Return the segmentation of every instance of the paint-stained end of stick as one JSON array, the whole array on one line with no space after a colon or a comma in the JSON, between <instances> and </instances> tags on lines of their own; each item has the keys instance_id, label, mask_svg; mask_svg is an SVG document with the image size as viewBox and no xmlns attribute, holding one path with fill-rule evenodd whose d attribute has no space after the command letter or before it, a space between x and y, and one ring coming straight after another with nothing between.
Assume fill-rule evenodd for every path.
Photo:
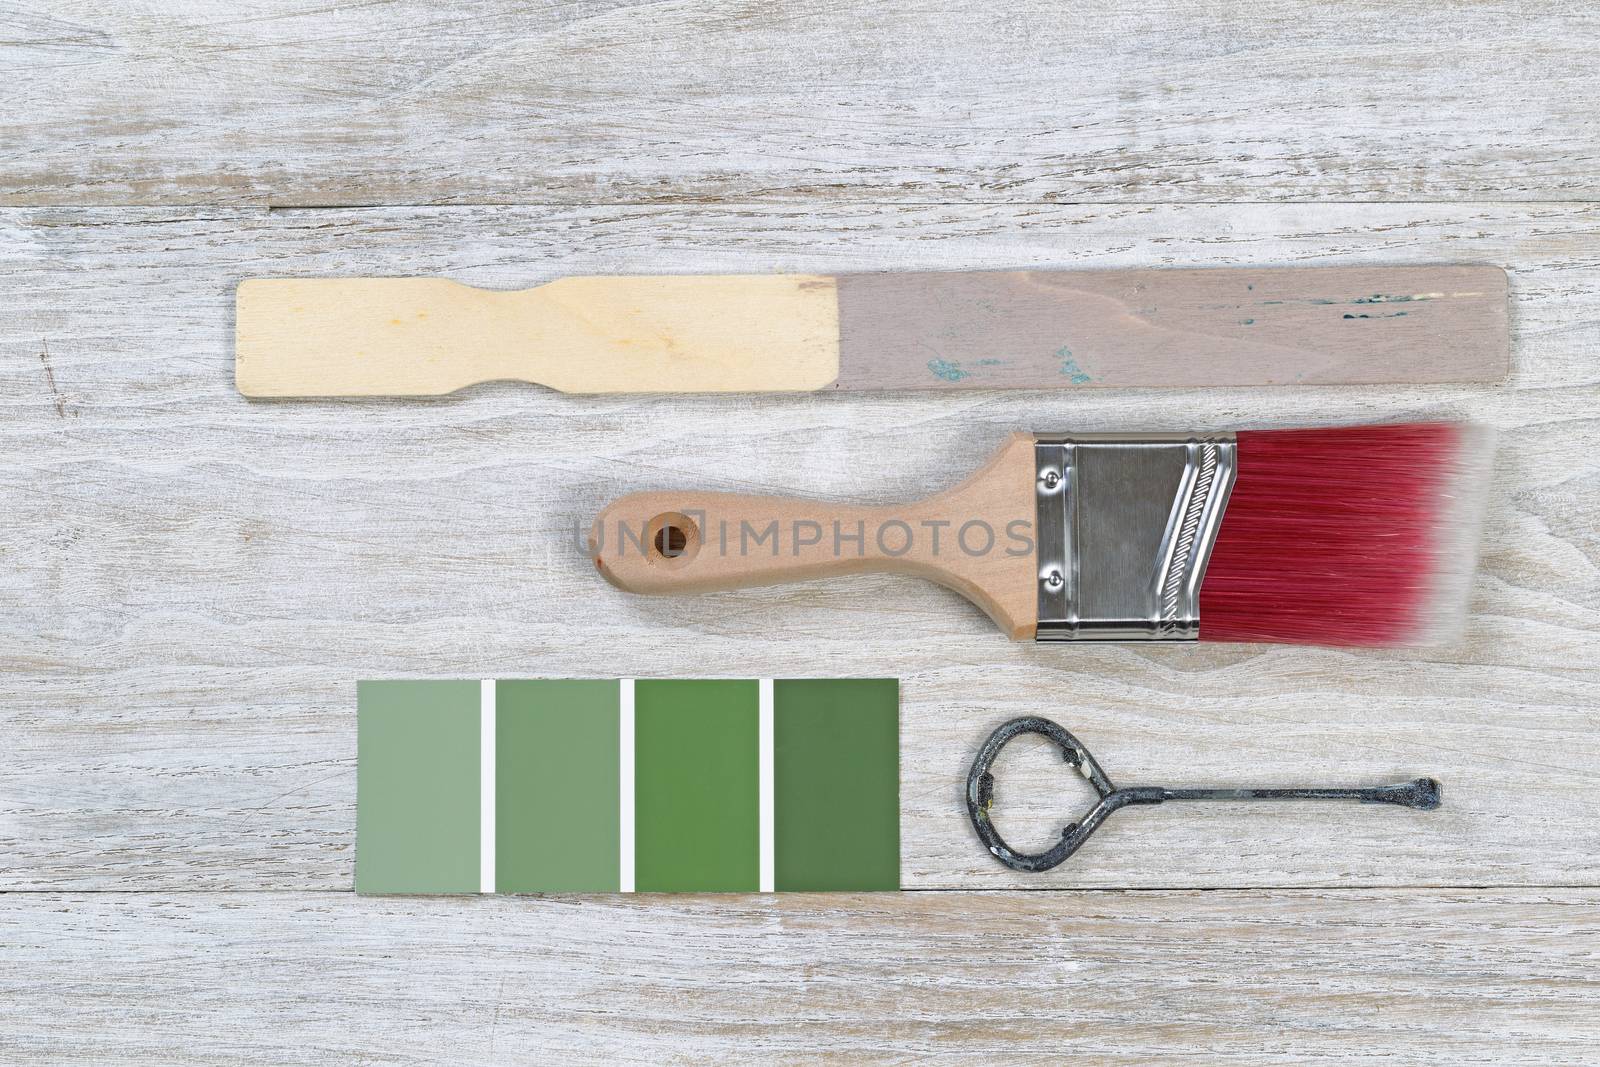
<instances>
[{"instance_id":1,"label":"paint-stained end of stick","mask_svg":"<svg viewBox=\"0 0 1600 1067\"><path fill-rule=\"evenodd\" d=\"M1506 273L1486 265L1377 266L1259 267L863 274L840 276L841 389L932 389L1239 386L1302 384L1354 384L1503 381L1510 369Z\"/></svg>"}]
</instances>

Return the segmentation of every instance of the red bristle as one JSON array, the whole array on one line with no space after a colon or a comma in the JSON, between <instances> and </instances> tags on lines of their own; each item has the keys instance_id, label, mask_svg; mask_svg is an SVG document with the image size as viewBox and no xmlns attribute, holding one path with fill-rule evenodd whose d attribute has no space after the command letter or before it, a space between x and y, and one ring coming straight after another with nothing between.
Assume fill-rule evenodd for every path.
<instances>
[{"instance_id":1,"label":"red bristle","mask_svg":"<svg viewBox=\"0 0 1600 1067\"><path fill-rule=\"evenodd\" d=\"M1461 428L1447 422L1237 433L1238 472L1200 592L1201 640L1378 646L1400 644L1416 639L1437 561L1443 488L1461 446Z\"/></svg>"}]
</instances>

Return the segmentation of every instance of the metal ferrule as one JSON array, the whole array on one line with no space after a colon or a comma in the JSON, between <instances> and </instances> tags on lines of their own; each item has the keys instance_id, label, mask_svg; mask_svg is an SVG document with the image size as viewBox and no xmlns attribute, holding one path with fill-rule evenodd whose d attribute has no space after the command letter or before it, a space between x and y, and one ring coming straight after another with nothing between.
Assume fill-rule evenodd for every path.
<instances>
[{"instance_id":1,"label":"metal ferrule","mask_svg":"<svg viewBox=\"0 0 1600 1067\"><path fill-rule=\"evenodd\" d=\"M1038 550L1038 640L1196 640L1199 635L1199 590L1236 474L1236 444L1233 434L1085 434L1037 436L1035 449Z\"/></svg>"}]
</instances>

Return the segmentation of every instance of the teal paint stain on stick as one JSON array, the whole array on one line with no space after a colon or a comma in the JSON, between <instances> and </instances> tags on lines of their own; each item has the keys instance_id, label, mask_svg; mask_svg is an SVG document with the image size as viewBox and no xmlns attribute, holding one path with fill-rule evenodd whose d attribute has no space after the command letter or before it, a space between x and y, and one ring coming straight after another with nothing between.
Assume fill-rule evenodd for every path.
<instances>
[{"instance_id":1,"label":"teal paint stain on stick","mask_svg":"<svg viewBox=\"0 0 1600 1067\"><path fill-rule=\"evenodd\" d=\"M1065 345L1055 351L1056 358L1060 360L1060 373L1073 384L1087 384L1093 381L1091 377L1075 360L1071 349Z\"/></svg>"},{"instance_id":2,"label":"teal paint stain on stick","mask_svg":"<svg viewBox=\"0 0 1600 1067\"><path fill-rule=\"evenodd\" d=\"M965 369L960 361L950 361L942 359L929 360L927 366L931 373L942 380L950 382L958 382L973 377L975 372ZM988 357L974 360L972 366L983 368L1002 366L1005 361L997 358Z\"/></svg>"}]
</instances>

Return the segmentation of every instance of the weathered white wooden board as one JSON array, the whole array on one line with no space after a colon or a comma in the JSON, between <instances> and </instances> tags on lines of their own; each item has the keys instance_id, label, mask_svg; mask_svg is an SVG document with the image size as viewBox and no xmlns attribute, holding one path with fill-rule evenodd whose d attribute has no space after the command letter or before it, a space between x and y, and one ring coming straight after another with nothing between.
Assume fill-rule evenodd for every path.
<instances>
[{"instance_id":1,"label":"weathered white wooden board","mask_svg":"<svg viewBox=\"0 0 1600 1067\"><path fill-rule=\"evenodd\" d=\"M12 757L0 784L0 889L336 889L352 884L354 771L353 682L357 677L662 674L897 675L903 678L903 866L912 887L1595 885L1600 842L1595 711L1600 675L1600 455L1594 447L1600 384L1600 209L1588 205L1246 206L963 208L494 208L372 211L16 210L0 215L0 491L8 516L0 532L0 714ZM436 402L247 402L230 384L231 287L247 274L430 273L514 287L573 272L684 271L1331 262L1499 262L1512 268L1516 365L1508 386L789 397L578 398L500 384ZM1468 643L1422 654L1224 647L1013 646L953 593L889 578L671 600L630 598L597 579L575 536L604 500L639 487L699 486L885 501L917 496L962 474L1013 429L1200 428L1389 418L1417 414L1475 415L1505 431ZM1438 814L1311 805L1124 812L1068 867L1041 878L1011 875L978 850L959 803L965 766L988 728L1025 711L1051 714L1078 731L1116 777L1132 782L1380 782L1429 772L1445 780L1447 804ZM1080 785L1025 750L1006 780L1018 838L1040 841L1071 813L1054 794Z\"/></svg>"},{"instance_id":2,"label":"weathered white wooden board","mask_svg":"<svg viewBox=\"0 0 1600 1067\"><path fill-rule=\"evenodd\" d=\"M1 12L0 354L0 1062L972 1061L1586 1063L1595 1059L1600 855L1600 125L1599 8L1583 2L1121 3L759 2L224 0L20 0ZM1347 263L1501 263L1513 271L1514 376L1504 388L578 399L498 385L439 402L249 404L231 388L232 285L244 275L430 273L508 289L574 273ZM1206 647L1042 649L1008 644L956 596L891 578L665 602L630 599L596 580L571 534L604 500L635 487L699 486L889 501L955 478L1013 428L1274 425L1427 413L1472 414L1505 430L1473 622L1464 646L1419 655ZM353 899L355 677L680 673L685 663L730 674L895 674L903 677L903 870L912 887L1053 887L1052 893L912 893L865 898ZM1446 808L1431 815L1353 808L1175 808L1120 814L1065 871L1021 880L979 855L959 807L965 761L990 726L1022 711L1058 716L1127 781L1377 781L1430 772L1446 780ZM1038 842L1062 816L1064 779L1037 748L1016 751L1003 779L1017 837ZM393 209L261 212L320 203Z\"/></svg>"},{"instance_id":3,"label":"weathered white wooden board","mask_svg":"<svg viewBox=\"0 0 1600 1067\"><path fill-rule=\"evenodd\" d=\"M1600 894L1589 890L1506 893L1418 890L1402 895L1361 891L642 898L358 899L345 894L165 894L0 896L0 1044L11 1062L221 1063L549 1063L891 1062L1161 1064L1267 1063L1592 1064L1600 1036Z\"/></svg>"},{"instance_id":4,"label":"weathered white wooden board","mask_svg":"<svg viewBox=\"0 0 1600 1067\"><path fill-rule=\"evenodd\" d=\"M23 0L0 11L0 203L16 205L193 203L382 204L517 202L941 202L1596 199L1600 190L1595 112L1600 8L1580 0L1443 4L1421 0L1346 3L1101 0L993 4L922 0L869 3L573 0L528 5L514 0L252 0L197 0L156 6L102 0Z\"/></svg>"}]
</instances>

